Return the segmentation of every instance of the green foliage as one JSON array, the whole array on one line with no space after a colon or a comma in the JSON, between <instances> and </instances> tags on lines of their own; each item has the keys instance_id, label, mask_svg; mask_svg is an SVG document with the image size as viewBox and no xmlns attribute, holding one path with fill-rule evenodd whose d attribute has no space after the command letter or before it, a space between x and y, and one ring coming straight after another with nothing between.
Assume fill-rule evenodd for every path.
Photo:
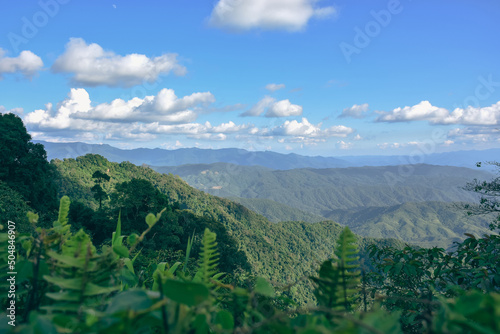
<instances>
[{"instance_id":1,"label":"green foliage","mask_svg":"<svg viewBox=\"0 0 500 334\"><path fill-rule=\"evenodd\" d=\"M23 197L16 191L12 189L4 182L0 181L0 221L3 225L9 220L16 222L16 229L19 233L23 233L32 232L32 230L26 215L28 211L33 210L26 203Z\"/></svg>"},{"instance_id":2,"label":"green foliage","mask_svg":"<svg viewBox=\"0 0 500 334\"><path fill-rule=\"evenodd\" d=\"M200 254L199 267L199 276L201 282L208 286L213 286L214 281L218 279L222 275L218 273L217 267L219 259L219 255L217 249L216 234L212 232L206 227L202 241L202 246Z\"/></svg>"},{"instance_id":3,"label":"green foliage","mask_svg":"<svg viewBox=\"0 0 500 334\"><path fill-rule=\"evenodd\" d=\"M92 178L95 180L96 184L91 188L91 190L94 194L94 198L99 202L99 210L102 209L102 201L106 199L107 198L107 194L102 187L102 185L105 181L109 181L110 180L110 176L100 171L96 171L92 174Z\"/></svg>"},{"instance_id":4,"label":"green foliage","mask_svg":"<svg viewBox=\"0 0 500 334\"><path fill-rule=\"evenodd\" d=\"M0 114L0 153L0 182L4 182L10 188L20 194L30 207L35 210L43 213L42 219L44 223L50 221L57 206L56 187L55 180L57 176L57 172L54 166L50 165L47 161L47 156L43 145L39 144L35 144L31 142L31 137L26 130L21 119L15 115L10 113L8 114ZM14 217L8 217L9 220Z\"/></svg>"},{"instance_id":5,"label":"green foliage","mask_svg":"<svg viewBox=\"0 0 500 334\"><path fill-rule=\"evenodd\" d=\"M366 311L346 307L346 290L343 285L359 292L354 235L347 228L339 235L334 252L336 256L333 260L324 262L319 271L319 277L313 278L317 285L319 304L297 309L291 300L279 295L267 280L257 276L250 288L242 288L217 281L215 234L207 229L201 242L203 251L200 255L200 280L179 271L182 263L178 262L171 266L160 262L154 274L157 278L152 289L127 284L123 271L127 271L134 281L138 283L138 278L126 263L134 260L115 250L118 245L124 246L130 255L142 237L137 237L135 243L126 247L122 240L129 239L121 233L120 218L112 238L112 246L97 251L88 235L81 230L75 233L71 233L65 214L69 204L67 199L62 199L59 218L51 229L37 228L39 247L32 243L30 255L25 254L27 260L46 258L50 266L41 280L44 298L38 300L40 308L33 307L28 310L24 323L18 322L16 327L2 327L7 331L29 333L40 331L46 333L211 333L395 333L496 333L500 328L499 315L500 295L492 290L482 291L473 286L463 293L445 287L453 284L456 274L453 270L441 277L448 283L427 288L436 296L432 299L406 298L408 302L416 303L409 308L390 309L389 296L381 297L383 308L376 302ZM395 291L406 289L402 282L396 283L397 275L406 272L415 275L411 269L395 269L396 265L381 265L388 268L385 284L392 279ZM383 255L401 256L402 264L410 258L418 259L419 250L408 248L396 254L385 249ZM140 236L144 235L162 218L159 214L149 216L147 228ZM434 249L425 254L436 264L442 250ZM7 241L8 233L0 233L0 241ZM7 249L0 249L2 259L6 258ZM471 249L459 243L458 249ZM373 248L375 258L381 251ZM453 291L458 296L447 295L448 291ZM378 294L383 293L385 287L381 286ZM498 238L489 240L498 244ZM213 289L214 282L220 289ZM332 301L325 302L328 295Z\"/></svg>"},{"instance_id":6,"label":"green foliage","mask_svg":"<svg viewBox=\"0 0 500 334\"><path fill-rule=\"evenodd\" d=\"M136 166L129 163L112 163L97 155L87 155L79 158L53 161L62 175L60 191L66 193L83 205L98 208L90 190L93 185L92 174L98 170L109 170L110 180L106 185L111 199L103 214L95 215L89 220L81 220L77 214L73 215L80 221L74 225L82 226L93 237L94 243L98 245L106 241L105 237L111 235L120 209L122 214L122 230L124 234L140 233L144 227L144 219L148 212L158 212L167 206L167 211L163 214L161 219L144 240L142 252L135 263L135 269L139 271L144 270L152 274L155 264L152 259L158 262L182 261L182 257L173 256L173 252L184 251L189 238L194 234L197 241L202 239L204 229L208 228L217 234L220 257L219 269L235 279L234 274L242 269L285 286L298 282L291 291L283 292L300 304L313 303L314 297L311 284L302 278L312 275L317 264L330 257L335 241L342 230L341 226L332 222L310 224L302 222L284 222L273 224L263 217L234 202L207 194L191 187L178 177L172 175L160 174L149 168ZM394 246L399 244L394 241L382 241L371 239L359 238L358 242L361 256L366 257L366 246L371 243L387 243ZM192 254L195 259L200 251L199 246L192 247ZM163 256L163 249L170 249L172 256ZM87 215L86 211L80 208L81 215Z\"/></svg>"},{"instance_id":7,"label":"green foliage","mask_svg":"<svg viewBox=\"0 0 500 334\"><path fill-rule=\"evenodd\" d=\"M440 248L424 249L415 249L408 246L401 250L389 247L383 248L371 247L371 253L376 267L379 271L371 274L372 293L383 300L383 305L390 311L401 310L402 314L401 322L404 329L409 332L420 332L426 323L429 328L429 318L435 308L435 300L460 296L471 290L484 294L491 293L498 293L500 289L500 278L498 270L500 261L500 236L493 234L478 238L471 236L461 243L457 243L455 251L449 253Z\"/></svg>"},{"instance_id":8,"label":"green foliage","mask_svg":"<svg viewBox=\"0 0 500 334\"><path fill-rule=\"evenodd\" d=\"M310 277L317 285L315 292L319 305L331 308L340 308L346 311L351 310L358 294L359 276L358 251L355 243L356 239L353 233L346 226L339 236L334 252L335 258L325 261L321 266L319 272L319 277Z\"/></svg>"}]
</instances>

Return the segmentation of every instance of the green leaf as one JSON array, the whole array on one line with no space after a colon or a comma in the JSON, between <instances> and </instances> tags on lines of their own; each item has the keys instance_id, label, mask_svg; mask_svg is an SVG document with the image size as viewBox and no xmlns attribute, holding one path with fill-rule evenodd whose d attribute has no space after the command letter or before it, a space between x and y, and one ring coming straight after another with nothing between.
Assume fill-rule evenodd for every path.
<instances>
[{"instance_id":1,"label":"green leaf","mask_svg":"<svg viewBox=\"0 0 500 334\"><path fill-rule=\"evenodd\" d=\"M63 196L60 201L60 205L59 212L58 221L62 226L66 225L68 220L67 218L68 212L69 214L70 201L69 197L65 196Z\"/></svg>"},{"instance_id":2,"label":"green leaf","mask_svg":"<svg viewBox=\"0 0 500 334\"><path fill-rule=\"evenodd\" d=\"M193 323L193 325L195 329L195 333L198 334L205 334L209 333L209 328L207 322L206 315L202 314L198 314L195 319Z\"/></svg>"},{"instance_id":3,"label":"green leaf","mask_svg":"<svg viewBox=\"0 0 500 334\"><path fill-rule=\"evenodd\" d=\"M80 298L80 294L76 292L72 291L66 291L64 292L50 293L46 293L46 296L54 300L61 301L78 302Z\"/></svg>"},{"instance_id":4,"label":"green leaf","mask_svg":"<svg viewBox=\"0 0 500 334\"><path fill-rule=\"evenodd\" d=\"M154 226L156 224L157 220L155 215L151 213L150 213L146 216L146 220L145 218L147 224L150 228Z\"/></svg>"},{"instance_id":5,"label":"green leaf","mask_svg":"<svg viewBox=\"0 0 500 334\"><path fill-rule=\"evenodd\" d=\"M129 250L123 245L119 244L117 245L113 245L113 251L118 255L123 258L128 258L129 256Z\"/></svg>"},{"instance_id":6,"label":"green leaf","mask_svg":"<svg viewBox=\"0 0 500 334\"><path fill-rule=\"evenodd\" d=\"M26 215L27 215L28 219L31 224L36 224L38 222L39 216L39 215L30 211L28 211Z\"/></svg>"},{"instance_id":7,"label":"green leaf","mask_svg":"<svg viewBox=\"0 0 500 334\"><path fill-rule=\"evenodd\" d=\"M138 289L133 289L120 293L111 299L108 308L106 309L106 313L111 314L117 313L119 312L132 310L136 311L143 310L147 309L151 307L153 303L147 294L146 290Z\"/></svg>"},{"instance_id":8,"label":"green leaf","mask_svg":"<svg viewBox=\"0 0 500 334\"><path fill-rule=\"evenodd\" d=\"M48 251L47 254L50 257L60 262L70 266L82 269L85 267L85 259L83 258L76 258L72 256L69 256L56 253L52 251Z\"/></svg>"},{"instance_id":9,"label":"green leaf","mask_svg":"<svg viewBox=\"0 0 500 334\"><path fill-rule=\"evenodd\" d=\"M176 302L190 306L194 306L199 304L208 299L209 295L209 290L205 285L196 283L188 282L177 281L169 279L164 283L163 288L163 292L165 296Z\"/></svg>"},{"instance_id":10,"label":"green leaf","mask_svg":"<svg viewBox=\"0 0 500 334\"><path fill-rule=\"evenodd\" d=\"M215 323L219 325L220 325L223 330L228 330L232 331L234 328L234 320L233 316L229 311L225 310L220 310L217 314L215 318Z\"/></svg>"},{"instance_id":11,"label":"green leaf","mask_svg":"<svg viewBox=\"0 0 500 334\"><path fill-rule=\"evenodd\" d=\"M132 234L128 236L127 241L128 245L132 246L133 245L138 241L136 240L140 237L135 233L132 233Z\"/></svg>"},{"instance_id":12,"label":"green leaf","mask_svg":"<svg viewBox=\"0 0 500 334\"><path fill-rule=\"evenodd\" d=\"M275 292L273 287L266 279L259 277L257 277L254 291L259 294L263 295L264 296L271 297L271 298L275 297Z\"/></svg>"}]
</instances>

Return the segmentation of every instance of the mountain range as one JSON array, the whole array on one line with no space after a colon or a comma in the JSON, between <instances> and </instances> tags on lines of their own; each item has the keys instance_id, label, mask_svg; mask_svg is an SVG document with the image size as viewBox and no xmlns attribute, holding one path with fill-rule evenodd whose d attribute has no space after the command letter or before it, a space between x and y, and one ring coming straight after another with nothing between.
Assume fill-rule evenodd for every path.
<instances>
[{"instance_id":1,"label":"mountain range","mask_svg":"<svg viewBox=\"0 0 500 334\"><path fill-rule=\"evenodd\" d=\"M53 159L75 158L89 153L102 155L110 161L117 162L128 161L135 164L145 164L155 166L176 166L188 164L208 164L221 162L247 166L262 166L267 168L284 170L300 168L329 168L415 164L422 163L436 165L475 168L476 163L490 161L500 156L500 149L493 149L477 151L460 151L441 153L423 153L429 150L416 150L414 155L408 156L403 155L383 156L378 155L368 156L341 156L337 157L305 156L293 153L283 154L270 151L250 151L235 148L217 149L182 148L171 150L156 148L121 149L105 144L89 144L80 142L66 143L58 143L37 141L45 146L49 161Z\"/></svg>"},{"instance_id":2,"label":"mountain range","mask_svg":"<svg viewBox=\"0 0 500 334\"><path fill-rule=\"evenodd\" d=\"M177 175L196 189L236 202L264 216L272 222L300 221L310 223L333 221L349 226L353 231L363 236L392 237L405 242L426 246L450 247L454 241L462 240L465 232L480 235L488 231L488 217L467 217L463 208L463 203L478 203L478 196L462 188L473 179L489 180L494 178L489 169L475 167L475 161L494 161L500 150L449 152L423 156L425 161L431 161L438 165L420 164L400 164L406 161L415 161L407 157L400 156L330 157L313 157L272 152L254 152L238 149L224 149L216 150L191 148L174 150L146 149L123 150L111 146L80 143L44 143L50 159L72 158L92 152L116 162L128 161L134 164L147 166L161 173ZM373 166L354 167L366 164ZM465 165L473 168L456 167Z\"/></svg>"}]
</instances>

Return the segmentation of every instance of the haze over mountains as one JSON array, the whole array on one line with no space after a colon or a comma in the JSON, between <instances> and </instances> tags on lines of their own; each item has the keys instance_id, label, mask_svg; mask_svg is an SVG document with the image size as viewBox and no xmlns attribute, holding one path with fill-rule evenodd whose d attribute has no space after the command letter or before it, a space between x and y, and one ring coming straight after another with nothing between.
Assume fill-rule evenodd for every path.
<instances>
[{"instance_id":1,"label":"haze over mountains","mask_svg":"<svg viewBox=\"0 0 500 334\"><path fill-rule=\"evenodd\" d=\"M129 161L137 165L147 165L161 173L178 175L190 185L207 193L235 201L264 216L273 222L298 221L311 223L330 220L349 226L353 231L363 236L396 238L405 242L427 246L449 247L454 242L462 239L465 232L480 235L488 231L489 217L467 216L463 203L478 203L478 196L462 188L473 179L491 180L494 176L488 168L476 168L476 162L493 160L500 155L500 149L438 153L408 157L398 156L313 157L272 152L253 152L240 149L221 149L217 150L190 148L171 150L142 148L130 150L119 149L111 146L80 143L43 143L50 159L73 158L90 153L101 155L113 162ZM410 163L423 161L427 164Z\"/></svg>"},{"instance_id":2,"label":"haze over mountains","mask_svg":"<svg viewBox=\"0 0 500 334\"><path fill-rule=\"evenodd\" d=\"M78 142L70 143L58 143L37 141L45 146L49 160L54 159L75 158L89 153L102 155L107 159L114 162L128 161L135 164L145 164L155 166L176 166L188 164L208 164L222 162L238 165L250 166L254 165L283 170L299 168L331 168L412 164L426 164L475 168L476 162L493 160L500 155L500 149L493 149L477 151L460 151L441 153L427 153L432 151L432 147L428 148L416 149L412 156L397 155L389 156L344 156L338 157L304 156L293 153L283 154L270 151L250 151L234 148L216 149L181 148L174 150L141 148L128 150L118 148L105 144L90 144Z\"/></svg>"}]
</instances>

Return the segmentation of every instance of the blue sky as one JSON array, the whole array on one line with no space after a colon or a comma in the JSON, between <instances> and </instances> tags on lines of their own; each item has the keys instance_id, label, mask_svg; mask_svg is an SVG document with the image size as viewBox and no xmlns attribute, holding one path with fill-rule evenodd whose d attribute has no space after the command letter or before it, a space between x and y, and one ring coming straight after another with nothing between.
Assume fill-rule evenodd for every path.
<instances>
[{"instance_id":1,"label":"blue sky","mask_svg":"<svg viewBox=\"0 0 500 334\"><path fill-rule=\"evenodd\" d=\"M473 1L460 0L320 1L306 0L114 1L42 0L1 2L0 27L0 111L18 113L35 139L64 142L79 141L108 144L124 148L143 147L177 148L182 147L220 148L228 147L329 156L368 154L409 154L500 147L500 44L498 39L500 4L497 0Z\"/></svg>"}]
</instances>

